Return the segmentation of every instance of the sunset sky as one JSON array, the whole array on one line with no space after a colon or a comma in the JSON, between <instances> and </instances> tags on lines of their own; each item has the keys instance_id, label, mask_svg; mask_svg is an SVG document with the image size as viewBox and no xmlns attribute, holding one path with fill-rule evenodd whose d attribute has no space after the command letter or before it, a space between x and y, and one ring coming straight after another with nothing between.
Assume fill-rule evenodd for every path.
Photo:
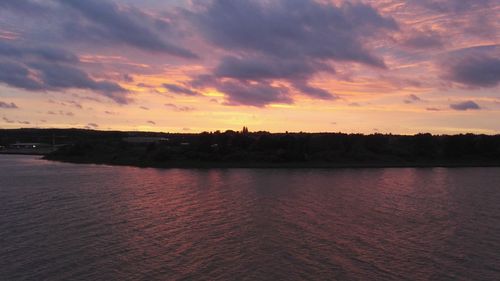
<instances>
[{"instance_id":1,"label":"sunset sky","mask_svg":"<svg viewBox=\"0 0 500 281\"><path fill-rule=\"evenodd\" d=\"M428 132L436 134L475 133L499 134L500 128L500 0L383 0L379 1L289 0L122 0L0 0L0 128L43 127L182 132L195 132L247 128L251 130L281 131L386 133L409 134Z\"/></svg>"}]
</instances>

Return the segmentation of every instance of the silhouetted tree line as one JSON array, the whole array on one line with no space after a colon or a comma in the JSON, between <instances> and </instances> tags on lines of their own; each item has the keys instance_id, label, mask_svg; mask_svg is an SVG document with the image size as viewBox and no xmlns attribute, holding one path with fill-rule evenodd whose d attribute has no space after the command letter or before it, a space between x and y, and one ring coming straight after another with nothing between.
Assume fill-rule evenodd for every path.
<instances>
[{"instance_id":1,"label":"silhouetted tree line","mask_svg":"<svg viewBox=\"0 0 500 281\"><path fill-rule=\"evenodd\" d=\"M340 165L352 163L405 164L460 163L464 164L472 163L500 164L500 135L479 135L469 134L436 136L429 134L406 135L376 134L369 135L334 133L285 133L251 132L246 128L240 132L230 131L205 132L198 134L182 134L79 130L75 129L58 129L0 130L0 144L8 144L16 141L29 142L50 142L55 138L57 143L68 143L47 158L79 162L111 163L152 166L178 162L235 163L336 163ZM147 143L133 143L125 141L126 137L158 137L158 142L151 141Z\"/></svg>"}]
</instances>

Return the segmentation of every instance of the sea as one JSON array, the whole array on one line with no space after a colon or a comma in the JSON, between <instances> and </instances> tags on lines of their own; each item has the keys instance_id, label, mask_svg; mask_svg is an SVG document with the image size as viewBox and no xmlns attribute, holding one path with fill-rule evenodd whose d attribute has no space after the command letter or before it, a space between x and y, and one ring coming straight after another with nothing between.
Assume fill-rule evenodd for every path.
<instances>
[{"instance_id":1,"label":"sea","mask_svg":"<svg viewBox=\"0 0 500 281\"><path fill-rule=\"evenodd\" d=\"M162 169L84 164L70 164L43 160L36 156L0 155L0 280L341 280L500 280L500 168L389 168L337 169Z\"/></svg>"}]
</instances>

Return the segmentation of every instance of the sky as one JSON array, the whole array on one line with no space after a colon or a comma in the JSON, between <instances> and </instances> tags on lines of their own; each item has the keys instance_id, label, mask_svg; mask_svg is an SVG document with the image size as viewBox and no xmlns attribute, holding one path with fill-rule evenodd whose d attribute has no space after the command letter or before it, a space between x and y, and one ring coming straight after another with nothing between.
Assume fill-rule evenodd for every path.
<instances>
[{"instance_id":1,"label":"sky","mask_svg":"<svg viewBox=\"0 0 500 281\"><path fill-rule=\"evenodd\" d=\"M323 132L412 134L421 133L446 134L469 133L500 134L500 2L496 0L374 0L368 1L304 0L84 0L0 0L0 128L82 128L104 130L183 132L191 133L248 127L250 131L291 132Z\"/></svg>"}]
</instances>

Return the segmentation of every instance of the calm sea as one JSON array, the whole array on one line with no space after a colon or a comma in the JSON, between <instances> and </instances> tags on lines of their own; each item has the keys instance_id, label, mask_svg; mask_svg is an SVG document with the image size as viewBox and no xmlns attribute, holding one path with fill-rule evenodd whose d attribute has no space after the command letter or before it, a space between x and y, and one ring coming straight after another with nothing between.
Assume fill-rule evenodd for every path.
<instances>
[{"instance_id":1,"label":"calm sea","mask_svg":"<svg viewBox=\"0 0 500 281\"><path fill-rule=\"evenodd\" d=\"M500 280L500 168L354 169L216 169L208 170L186 169L148 169L91 165L78 165L44 161L32 156L0 156L0 280Z\"/></svg>"}]
</instances>

